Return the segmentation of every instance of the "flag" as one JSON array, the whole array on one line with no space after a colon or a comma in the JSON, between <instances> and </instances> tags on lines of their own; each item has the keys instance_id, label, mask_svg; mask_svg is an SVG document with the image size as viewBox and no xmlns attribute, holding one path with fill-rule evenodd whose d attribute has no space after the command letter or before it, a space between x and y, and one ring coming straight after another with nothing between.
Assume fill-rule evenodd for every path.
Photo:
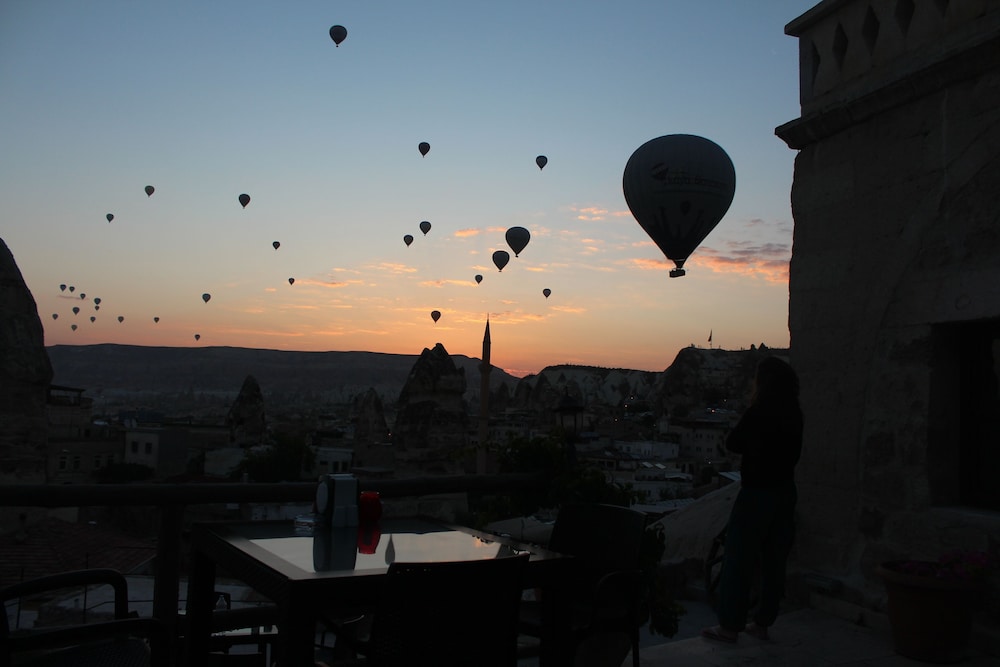
<instances>
[{"instance_id":1,"label":"flag","mask_svg":"<svg viewBox=\"0 0 1000 667\"><path fill-rule=\"evenodd\" d=\"M713 336L712 335L712 330L710 330L710 334L708 338L708 342L711 343L712 341Z\"/></svg>"}]
</instances>

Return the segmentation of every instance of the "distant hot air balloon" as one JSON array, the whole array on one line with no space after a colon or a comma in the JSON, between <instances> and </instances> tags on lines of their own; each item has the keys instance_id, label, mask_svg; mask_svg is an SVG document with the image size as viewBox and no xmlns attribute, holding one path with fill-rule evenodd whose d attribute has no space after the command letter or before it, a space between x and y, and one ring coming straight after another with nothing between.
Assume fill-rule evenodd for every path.
<instances>
[{"instance_id":1,"label":"distant hot air balloon","mask_svg":"<svg viewBox=\"0 0 1000 667\"><path fill-rule=\"evenodd\" d=\"M209 293L205 293L201 295L203 300L206 304L211 298L211 296Z\"/></svg>"},{"instance_id":2,"label":"distant hot air balloon","mask_svg":"<svg viewBox=\"0 0 1000 667\"><path fill-rule=\"evenodd\" d=\"M100 307L99 305L95 305L94 307L95 311L99 311Z\"/></svg>"},{"instance_id":3,"label":"distant hot air balloon","mask_svg":"<svg viewBox=\"0 0 1000 667\"><path fill-rule=\"evenodd\" d=\"M95 304L96 305L100 305L100 304L102 300L100 297L95 297L93 300Z\"/></svg>"},{"instance_id":4,"label":"distant hot air balloon","mask_svg":"<svg viewBox=\"0 0 1000 667\"><path fill-rule=\"evenodd\" d=\"M519 254L527 245L530 239L530 232L524 227L515 226L508 229L505 234L505 238L508 244L515 253L516 258Z\"/></svg>"},{"instance_id":5,"label":"distant hot air balloon","mask_svg":"<svg viewBox=\"0 0 1000 667\"><path fill-rule=\"evenodd\" d=\"M86 298L86 294L81 292L80 295L79 295L82 300Z\"/></svg>"},{"instance_id":6,"label":"distant hot air balloon","mask_svg":"<svg viewBox=\"0 0 1000 667\"><path fill-rule=\"evenodd\" d=\"M422 156L426 156L430 149L430 144L426 142L419 142L418 149Z\"/></svg>"},{"instance_id":7,"label":"distant hot air balloon","mask_svg":"<svg viewBox=\"0 0 1000 667\"><path fill-rule=\"evenodd\" d=\"M71 327L72 330L75 331L76 331L78 327L77 326L76 324L72 324Z\"/></svg>"},{"instance_id":8,"label":"distant hot air balloon","mask_svg":"<svg viewBox=\"0 0 1000 667\"><path fill-rule=\"evenodd\" d=\"M273 241L272 244L274 250L277 250L280 246L281 245L279 241Z\"/></svg>"},{"instance_id":9,"label":"distant hot air balloon","mask_svg":"<svg viewBox=\"0 0 1000 667\"><path fill-rule=\"evenodd\" d=\"M412 243L414 239L413 235L407 234L402 237L406 246L410 246Z\"/></svg>"},{"instance_id":10,"label":"distant hot air balloon","mask_svg":"<svg viewBox=\"0 0 1000 667\"><path fill-rule=\"evenodd\" d=\"M65 284L60 284L60 291L65 291L67 287L67 285Z\"/></svg>"},{"instance_id":11,"label":"distant hot air balloon","mask_svg":"<svg viewBox=\"0 0 1000 667\"><path fill-rule=\"evenodd\" d=\"M201 334L195 334L194 337L196 341L199 341L201 336L199 335Z\"/></svg>"},{"instance_id":12,"label":"distant hot air balloon","mask_svg":"<svg viewBox=\"0 0 1000 667\"><path fill-rule=\"evenodd\" d=\"M547 157L543 155L540 155L536 157L535 161L540 170L546 166L547 162Z\"/></svg>"},{"instance_id":13,"label":"distant hot air balloon","mask_svg":"<svg viewBox=\"0 0 1000 667\"><path fill-rule=\"evenodd\" d=\"M542 292L545 298L548 298L551 294L551 289L547 288L543 288Z\"/></svg>"},{"instance_id":14,"label":"distant hot air balloon","mask_svg":"<svg viewBox=\"0 0 1000 667\"><path fill-rule=\"evenodd\" d=\"M503 268L506 266L510 259L510 255L506 251L500 250L496 250L493 254L492 258L495 265L497 266L498 270L502 272Z\"/></svg>"},{"instance_id":15,"label":"distant hot air balloon","mask_svg":"<svg viewBox=\"0 0 1000 667\"><path fill-rule=\"evenodd\" d=\"M106 213L106 218L109 223L114 219L114 215L112 213L108 213L107 215Z\"/></svg>"},{"instance_id":16,"label":"distant hot air balloon","mask_svg":"<svg viewBox=\"0 0 1000 667\"><path fill-rule=\"evenodd\" d=\"M152 185L146 185L144 189L148 197L152 195L154 193L155 189Z\"/></svg>"},{"instance_id":17,"label":"distant hot air balloon","mask_svg":"<svg viewBox=\"0 0 1000 667\"><path fill-rule=\"evenodd\" d=\"M119 323L122 323L124 319L124 317L122 316L118 316L117 319Z\"/></svg>"},{"instance_id":18,"label":"distant hot air balloon","mask_svg":"<svg viewBox=\"0 0 1000 667\"><path fill-rule=\"evenodd\" d=\"M54 320L58 319L58 313L53 313L52 315L52 319Z\"/></svg>"},{"instance_id":19,"label":"distant hot air balloon","mask_svg":"<svg viewBox=\"0 0 1000 667\"><path fill-rule=\"evenodd\" d=\"M69 288L68 288L71 293L75 291L75 287L73 286L69 286Z\"/></svg>"},{"instance_id":20,"label":"distant hot air balloon","mask_svg":"<svg viewBox=\"0 0 1000 667\"><path fill-rule=\"evenodd\" d=\"M419 225L421 232L425 235L430 231L431 227L431 223L428 221L422 221Z\"/></svg>"},{"instance_id":21,"label":"distant hot air balloon","mask_svg":"<svg viewBox=\"0 0 1000 667\"><path fill-rule=\"evenodd\" d=\"M94 323L96 321L96 317L95 316L91 316L90 319L91 323Z\"/></svg>"},{"instance_id":22,"label":"distant hot air balloon","mask_svg":"<svg viewBox=\"0 0 1000 667\"><path fill-rule=\"evenodd\" d=\"M246 208L250 201L250 196L244 193L239 195L238 200L242 207Z\"/></svg>"},{"instance_id":23,"label":"distant hot air balloon","mask_svg":"<svg viewBox=\"0 0 1000 667\"><path fill-rule=\"evenodd\" d=\"M440 319L441 315L440 311L436 310L431 311L431 317L435 323Z\"/></svg>"},{"instance_id":24,"label":"distant hot air balloon","mask_svg":"<svg viewBox=\"0 0 1000 667\"><path fill-rule=\"evenodd\" d=\"M634 217L668 259L674 262L675 268L670 271L670 277L685 276L684 262L727 212L735 194L735 171L732 161L722 148L708 139L696 135L676 134L662 136L646 142L633 152L624 169L623 190L626 201Z\"/></svg>"},{"instance_id":25,"label":"distant hot air balloon","mask_svg":"<svg viewBox=\"0 0 1000 667\"><path fill-rule=\"evenodd\" d=\"M475 276L475 280L477 284L481 283L483 279L483 277L480 273Z\"/></svg>"},{"instance_id":26,"label":"distant hot air balloon","mask_svg":"<svg viewBox=\"0 0 1000 667\"><path fill-rule=\"evenodd\" d=\"M335 43L338 48L339 44L343 42L347 35L347 31L345 27L340 25L335 25L330 28L329 33L331 38Z\"/></svg>"},{"instance_id":27,"label":"distant hot air balloon","mask_svg":"<svg viewBox=\"0 0 1000 667\"><path fill-rule=\"evenodd\" d=\"M288 281L289 285L293 285L295 281L295 278L291 277L287 279L289 280Z\"/></svg>"},{"instance_id":28,"label":"distant hot air balloon","mask_svg":"<svg viewBox=\"0 0 1000 667\"><path fill-rule=\"evenodd\" d=\"M160 319L158 316L154 316L153 319L154 323L158 323Z\"/></svg>"},{"instance_id":29,"label":"distant hot air balloon","mask_svg":"<svg viewBox=\"0 0 1000 667\"><path fill-rule=\"evenodd\" d=\"M73 307L72 311L74 315L76 315L80 312L80 308L78 307Z\"/></svg>"}]
</instances>

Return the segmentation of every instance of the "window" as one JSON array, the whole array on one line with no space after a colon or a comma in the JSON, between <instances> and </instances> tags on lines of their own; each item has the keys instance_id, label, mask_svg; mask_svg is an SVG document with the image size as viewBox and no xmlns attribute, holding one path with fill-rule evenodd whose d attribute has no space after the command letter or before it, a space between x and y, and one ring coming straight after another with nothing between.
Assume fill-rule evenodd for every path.
<instances>
[{"instance_id":1,"label":"window","mask_svg":"<svg viewBox=\"0 0 1000 667\"><path fill-rule=\"evenodd\" d=\"M80 470L81 466L81 457L78 455L73 455L72 468L75 472L76 471Z\"/></svg>"},{"instance_id":2,"label":"window","mask_svg":"<svg viewBox=\"0 0 1000 667\"><path fill-rule=\"evenodd\" d=\"M934 337L928 441L928 473L933 503L945 505L961 505L1000 512L1000 487L992 478L1000 467L1000 318L983 321L944 325L935 328Z\"/></svg>"},{"instance_id":3,"label":"window","mask_svg":"<svg viewBox=\"0 0 1000 667\"><path fill-rule=\"evenodd\" d=\"M140 444L136 441L132 441L131 444L131 451L133 454L137 454L139 450L138 448L138 444Z\"/></svg>"},{"instance_id":4,"label":"window","mask_svg":"<svg viewBox=\"0 0 1000 667\"><path fill-rule=\"evenodd\" d=\"M68 462L68 456L62 455L58 457L58 470L63 471L67 470Z\"/></svg>"},{"instance_id":5,"label":"window","mask_svg":"<svg viewBox=\"0 0 1000 667\"><path fill-rule=\"evenodd\" d=\"M146 442L144 443L145 447L145 454L150 455L148 454L152 454L152 443L150 442Z\"/></svg>"},{"instance_id":6,"label":"window","mask_svg":"<svg viewBox=\"0 0 1000 667\"><path fill-rule=\"evenodd\" d=\"M100 469L102 466L102 456L98 455L95 455L93 459L93 469Z\"/></svg>"}]
</instances>

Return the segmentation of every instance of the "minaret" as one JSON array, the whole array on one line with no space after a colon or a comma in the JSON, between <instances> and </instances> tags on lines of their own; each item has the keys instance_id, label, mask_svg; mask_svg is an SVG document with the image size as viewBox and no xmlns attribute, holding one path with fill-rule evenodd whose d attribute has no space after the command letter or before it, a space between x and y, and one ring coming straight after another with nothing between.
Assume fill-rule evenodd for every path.
<instances>
[{"instance_id":1,"label":"minaret","mask_svg":"<svg viewBox=\"0 0 1000 667\"><path fill-rule=\"evenodd\" d=\"M486 449L489 430L489 396L490 388L489 375L491 371L490 350L491 344L489 320L487 317L482 350L482 359L480 368L481 378L480 396L481 396L478 434L477 463L477 474L486 474Z\"/></svg>"}]
</instances>

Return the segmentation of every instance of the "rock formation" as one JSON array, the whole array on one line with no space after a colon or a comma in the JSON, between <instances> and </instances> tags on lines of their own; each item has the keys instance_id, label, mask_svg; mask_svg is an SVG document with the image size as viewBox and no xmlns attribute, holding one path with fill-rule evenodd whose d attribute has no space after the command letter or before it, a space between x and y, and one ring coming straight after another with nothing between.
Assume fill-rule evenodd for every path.
<instances>
[{"instance_id":1,"label":"rock formation","mask_svg":"<svg viewBox=\"0 0 1000 667\"><path fill-rule=\"evenodd\" d=\"M260 387L253 375L247 375L238 396L230 409L226 419L226 424L230 432L230 442L232 446L248 448L266 443L267 429L263 395Z\"/></svg>"},{"instance_id":2,"label":"rock formation","mask_svg":"<svg viewBox=\"0 0 1000 667\"><path fill-rule=\"evenodd\" d=\"M356 442L375 443L381 443L386 441L390 435L386 420L382 401L377 392L374 388L369 388L367 392L357 395L352 403L351 418L354 425L354 438Z\"/></svg>"},{"instance_id":3,"label":"rock formation","mask_svg":"<svg viewBox=\"0 0 1000 667\"><path fill-rule=\"evenodd\" d=\"M52 378L52 370L44 344L44 332L33 297L26 285L12 254L0 238L0 484L23 483L44 483L47 436L47 391ZM20 526L20 518L0 511L0 535Z\"/></svg>"},{"instance_id":4,"label":"rock formation","mask_svg":"<svg viewBox=\"0 0 1000 667\"><path fill-rule=\"evenodd\" d=\"M469 421L463 396L466 388L465 369L458 368L442 344L438 343L432 350L425 348L413 367L399 397L397 415L393 435L397 476L413 471L427 474L458 473L464 470L469 444Z\"/></svg>"}]
</instances>

